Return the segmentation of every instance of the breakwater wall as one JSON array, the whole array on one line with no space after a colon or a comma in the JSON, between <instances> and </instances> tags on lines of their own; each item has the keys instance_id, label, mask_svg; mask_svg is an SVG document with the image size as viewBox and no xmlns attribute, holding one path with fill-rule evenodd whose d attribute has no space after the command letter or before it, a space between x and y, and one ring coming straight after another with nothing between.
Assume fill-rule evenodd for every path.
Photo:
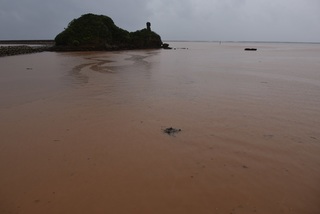
<instances>
[{"instance_id":1,"label":"breakwater wall","mask_svg":"<svg viewBox=\"0 0 320 214\"><path fill-rule=\"evenodd\" d=\"M46 51L50 51L52 47L53 47L55 43L54 40L0 40L0 57L7 56L17 55L22 54L27 54L41 52Z\"/></svg>"},{"instance_id":2,"label":"breakwater wall","mask_svg":"<svg viewBox=\"0 0 320 214\"><path fill-rule=\"evenodd\" d=\"M53 40L0 40L0 45L2 44L11 45L9 44L20 45L54 45L55 43L55 41Z\"/></svg>"},{"instance_id":3,"label":"breakwater wall","mask_svg":"<svg viewBox=\"0 0 320 214\"><path fill-rule=\"evenodd\" d=\"M51 46L33 46L35 47L23 45L19 45L17 46L0 46L0 57L16 55L25 54L35 53L39 52L48 51L50 50Z\"/></svg>"}]
</instances>

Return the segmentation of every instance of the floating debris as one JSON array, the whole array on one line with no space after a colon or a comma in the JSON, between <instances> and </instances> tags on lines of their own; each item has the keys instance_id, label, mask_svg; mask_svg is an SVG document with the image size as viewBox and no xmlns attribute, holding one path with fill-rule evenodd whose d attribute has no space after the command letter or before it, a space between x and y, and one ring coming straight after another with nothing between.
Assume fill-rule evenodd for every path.
<instances>
[{"instance_id":1,"label":"floating debris","mask_svg":"<svg viewBox=\"0 0 320 214\"><path fill-rule=\"evenodd\" d=\"M177 133L183 131L180 129L178 129L171 127L164 129L163 132L169 135L173 135Z\"/></svg>"},{"instance_id":2,"label":"floating debris","mask_svg":"<svg viewBox=\"0 0 320 214\"><path fill-rule=\"evenodd\" d=\"M243 50L248 51L257 51L257 48L246 48Z\"/></svg>"}]
</instances>

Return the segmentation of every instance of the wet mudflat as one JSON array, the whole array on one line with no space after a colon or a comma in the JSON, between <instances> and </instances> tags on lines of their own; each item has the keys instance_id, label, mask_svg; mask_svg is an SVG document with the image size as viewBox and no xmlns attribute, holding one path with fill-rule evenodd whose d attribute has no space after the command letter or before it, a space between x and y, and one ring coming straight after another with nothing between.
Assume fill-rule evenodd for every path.
<instances>
[{"instance_id":1,"label":"wet mudflat","mask_svg":"<svg viewBox=\"0 0 320 214\"><path fill-rule=\"evenodd\" d=\"M296 44L251 44L259 50L250 53L243 50L249 44L233 43L219 45L215 43L171 43L177 50L149 50L145 51L68 53L41 53L0 58L0 119L0 213L316 213L320 212L320 80L319 67L320 47L316 45ZM162 131L169 127L183 130L171 136Z\"/></svg>"}]
</instances>

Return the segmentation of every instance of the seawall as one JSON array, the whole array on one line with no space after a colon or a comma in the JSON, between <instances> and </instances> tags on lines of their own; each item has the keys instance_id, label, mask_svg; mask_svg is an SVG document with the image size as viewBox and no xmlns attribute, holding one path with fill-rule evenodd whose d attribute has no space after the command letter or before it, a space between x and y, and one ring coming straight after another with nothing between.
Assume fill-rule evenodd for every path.
<instances>
[{"instance_id":1,"label":"seawall","mask_svg":"<svg viewBox=\"0 0 320 214\"><path fill-rule=\"evenodd\" d=\"M20 46L0 46L0 57L16 55L24 54L28 54L33 53L47 51L49 50L51 46L37 46L33 47L24 45Z\"/></svg>"}]
</instances>

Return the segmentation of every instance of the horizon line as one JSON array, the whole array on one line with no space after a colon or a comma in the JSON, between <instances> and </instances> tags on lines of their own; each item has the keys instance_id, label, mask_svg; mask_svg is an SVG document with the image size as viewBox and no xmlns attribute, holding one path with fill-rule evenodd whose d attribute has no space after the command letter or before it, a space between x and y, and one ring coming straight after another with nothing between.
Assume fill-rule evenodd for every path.
<instances>
[{"instance_id":1,"label":"horizon line","mask_svg":"<svg viewBox=\"0 0 320 214\"><path fill-rule=\"evenodd\" d=\"M188 40L180 39L182 40L172 39L164 39L163 42L206 42L211 43L209 42L216 43L292 43L299 44L297 43L304 44L320 44L320 41L316 42L317 41L268 41L258 40L254 41L244 40ZM17 43L15 44L24 43L50 43L54 42L54 39L7 39L0 39L0 44L12 44Z\"/></svg>"}]
</instances>

